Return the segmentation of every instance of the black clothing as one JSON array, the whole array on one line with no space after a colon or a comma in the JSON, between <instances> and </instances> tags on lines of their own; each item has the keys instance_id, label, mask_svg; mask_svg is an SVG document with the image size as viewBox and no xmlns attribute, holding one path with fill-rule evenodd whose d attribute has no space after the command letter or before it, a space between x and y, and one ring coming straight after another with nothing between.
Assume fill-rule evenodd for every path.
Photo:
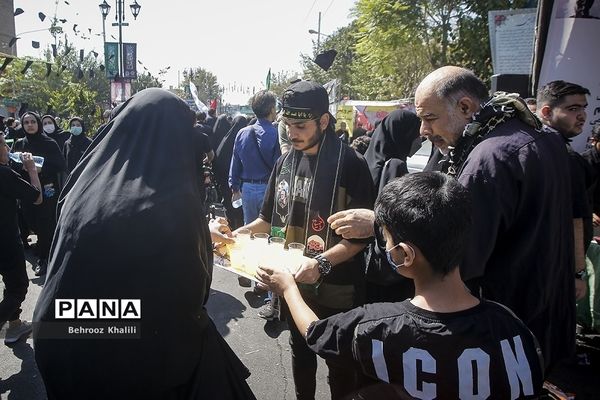
<instances>
[{"instance_id":1,"label":"black clothing","mask_svg":"<svg viewBox=\"0 0 600 400\"><path fill-rule=\"evenodd\" d=\"M217 149L222 140L229 131L232 125L226 115L223 114L217 118L217 120L213 128L212 134L208 136L212 149L216 152Z\"/></svg>"},{"instance_id":2,"label":"black clothing","mask_svg":"<svg viewBox=\"0 0 600 400\"><path fill-rule=\"evenodd\" d=\"M292 228L304 226L302 222L307 219L305 207L309 200L308 195L313 184L318 181L314 174L317 162L317 155L309 156L303 153L292 149L278 160L276 165L271 174L260 213L260 218L272 225L277 225L273 218L281 218L275 212L275 201L279 202L286 194L291 198L295 189L297 201L293 202L288 213L291 219L285 235L288 240ZM374 195L366 164L362 157L345 145L341 144L346 150L339 171L339 187L333 201L330 197L325 200L327 205L334 203L333 213L343 210L358 208L366 208L373 209ZM354 285L361 288L364 273L362 257L360 253L354 257L333 268L331 272L323 280L323 284L342 285ZM310 231L321 231L323 228L329 230L334 241L342 239L326 224L328 210L315 208L319 199L313 199L310 211L310 224L305 226L306 232L302 232L293 241L301 242L307 246L305 252L307 256L312 256L328 249L321 249L313 254L314 246L311 241ZM295 161L295 183L287 182L289 189L284 191L281 184L277 187L277 178L282 172L282 168L287 157L291 157L294 152L302 154ZM319 163L333 163L332 167L320 173L334 173L337 156L333 160L325 158ZM315 186L316 196L329 192L329 188ZM347 307L362 303L361 298L348 303ZM330 139L340 141L333 133L326 133Z\"/></svg>"},{"instance_id":3,"label":"black clothing","mask_svg":"<svg viewBox=\"0 0 600 400\"><path fill-rule=\"evenodd\" d=\"M437 313L418 308L408 300L400 303L383 303L368 305L315 322L308 327L306 340L308 347L327 360L335 359L348 365L354 365L368 380L398 384L405 388L408 393L417 398L455 399L474 397L502 399L513 398L533 398L541 393L543 381L542 361L539 356L539 347L535 338L525 325L506 308L499 304L483 300L479 305L466 310L450 313Z\"/></svg>"},{"instance_id":4,"label":"black clothing","mask_svg":"<svg viewBox=\"0 0 600 400\"><path fill-rule=\"evenodd\" d=\"M0 253L0 272L5 287L0 307L0 328L5 321L18 319L21 311L20 307L26 296L29 281L27 277L23 245L21 241L17 217L17 201L27 204L32 204L39 198L39 191L24 180L17 173L7 166L0 164L0 242L2 246Z\"/></svg>"},{"instance_id":5,"label":"black clothing","mask_svg":"<svg viewBox=\"0 0 600 400\"><path fill-rule=\"evenodd\" d=\"M307 342L294 323L286 303L282 302L283 307L282 311L286 317L290 333L289 342L292 352L292 370L295 386L296 400L314 400L316 387L317 358L314 351L308 347ZM328 370L328 383L332 400L341 399L359 388L357 380L358 374L354 364L334 358L325 359ZM306 302L314 313L321 319L330 317L346 310L326 307L306 298Z\"/></svg>"},{"instance_id":6,"label":"black clothing","mask_svg":"<svg viewBox=\"0 0 600 400\"><path fill-rule=\"evenodd\" d=\"M5 131L5 139L9 140L13 140L15 141L18 139L24 138L25 137L25 133L22 127L15 129L11 127L7 127Z\"/></svg>"},{"instance_id":7,"label":"black clothing","mask_svg":"<svg viewBox=\"0 0 600 400\"><path fill-rule=\"evenodd\" d=\"M34 155L44 157L44 162L39 177L43 192L43 201L41 205L22 204L23 213L28 225L38 236L37 252L40 259L47 260L49 254L53 233L56 226L56 206L61 187L60 182L60 175L67 167L61 151L55 141L42 132L42 125L41 118L36 114L28 112L21 116L33 115L38 123L38 132L34 134L27 134L25 138L17 140L12 148L12 152L28 152ZM29 174L17 165L18 171L25 180L29 182Z\"/></svg>"},{"instance_id":8,"label":"black clothing","mask_svg":"<svg viewBox=\"0 0 600 400\"><path fill-rule=\"evenodd\" d=\"M48 133L44 132L46 135L56 141L58 145L60 150L63 151L64 145L69 138L70 133L61 129L57 124L55 118L50 115L45 115L42 117L42 121L47 118L53 122L55 129L54 133Z\"/></svg>"},{"instance_id":9,"label":"black clothing","mask_svg":"<svg viewBox=\"0 0 600 400\"><path fill-rule=\"evenodd\" d=\"M589 166L589 170L591 173L591 184L588 190L588 197L593 213L600 215L600 154L595 146L589 149L588 149L582 153L582 156Z\"/></svg>"},{"instance_id":10,"label":"black clothing","mask_svg":"<svg viewBox=\"0 0 600 400\"><path fill-rule=\"evenodd\" d=\"M460 182L470 190L472 198L472 234L461 268L461 276L476 293L481 293L484 297L508 306L532 331L539 340L547 367L573 353L575 342L575 326L573 236L571 204L571 187L567 153L564 144L556 135L538 131L516 118L511 118L491 129L465 158L457 177Z\"/></svg>"},{"instance_id":11,"label":"black clothing","mask_svg":"<svg viewBox=\"0 0 600 400\"><path fill-rule=\"evenodd\" d=\"M382 122L378 125L373 134L370 145L365 154L365 158L369 167L374 186L380 192L383 187L391 179L402 176L408 172L406 165L406 160L410 153L412 144L419 135L420 120L413 112L402 110L395 110L384 118ZM386 170L386 175L382 177L384 169Z\"/></svg>"},{"instance_id":12,"label":"black clothing","mask_svg":"<svg viewBox=\"0 0 600 400\"><path fill-rule=\"evenodd\" d=\"M0 165L0 228L0 242L3 246L2 251L0 251L0 255L21 242L19 232L19 228L17 218L17 199L24 204L33 204L39 196L39 191L25 180L18 174L6 165Z\"/></svg>"},{"instance_id":13,"label":"black clothing","mask_svg":"<svg viewBox=\"0 0 600 400\"><path fill-rule=\"evenodd\" d=\"M217 119L217 118L207 115L207 116L203 125L206 125L208 128L213 129Z\"/></svg>"},{"instance_id":14,"label":"black clothing","mask_svg":"<svg viewBox=\"0 0 600 400\"><path fill-rule=\"evenodd\" d=\"M38 329L34 338L36 361L45 383L49 399L203 399L208 398L255 399L245 381L249 373L219 335L204 308L209 292L212 273L212 246L197 184L200 175L195 167L198 154L189 117L189 107L176 96L162 89L145 89L128 99L88 148L72 172L60 197L59 219L46 281L33 315ZM48 323L55 322L54 301L58 299L139 299L142 313L139 323L140 338L135 340L119 339L43 339Z\"/></svg>"},{"instance_id":15,"label":"black clothing","mask_svg":"<svg viewBox=\"0 0 600 400\"><path fill-rule=\"evenodd\" d=\"M63 151L67 166L67 174L69 174L75 167L81 158L88 146L92 143L92 139L88 138L83 132L78 135L71 135L69 139L65 143Z\"/></svg>"},{"instance_id":16,"label":"black clothing","mask_svg":"<svg viewBox=\"0 0 600 400\"><path fill-rule=\"evenodd\" d=\"M194 127L194 134L195 146L198 152L198 156L196 162L196 166L199 176L198 184L201 195L201 199L205 200L206 194L204 179L204 159L207 154L212 150L209 142L209 138L200 125L196 124Z\"/></svg>"},{"instance_id":17,"label":"black clothing","mask_svg":"<svg viewBox=\"0 0 600 400\"><path fill-rule=\"evenodd\" d=\"M564 141L569 157L569 162L571 181L571 191L573 210L573 219L582 219L583 229L583 254L586 254L591 241L593 237L592 206L588 194L588 190L592 185L593 177L593 173L592 169L586 160L580 154L573 150L570 144L571 140L565 137L559 132L551 130L551 133L554 133ZM578 270L586 266L575 266Z\"/></svg>"},{"instance_id":18,"label":"black clothing","mask_svg":"<svg viewBox=\"0 0 600 400\"><path fill-rule=\"evenodd\" d=\"M335 134L343 143L348 144L349 144L349 132L346 130L339 129L335 131Z\"/></svg>"},{"instance_id":19,"label":"black clothing","mask_svg":"<svg viewBox=\"0 0 600 400\"><path fill-rule=\"evenodd\" d=\"M352 141L359 137L364 135L366 134L366 130L360 126L353 129L352 134Z\"/></svg>"},{"instance_id":20,"label":"black clothing","mask_svg":"<svg viewBox=\"0 0 600 400\"><path fill-rule=\"evenodd\" d=\"M410 153L413 142L419 135L420 120L413 112L402 110L395 110L384 118L374 131L370 144L365 155L375 189L380 193L384 186L391 180L402 176L408 173L406 160ZM366 301L369 303L387 301L401 301L414 295L414 285L412 280L403 277L392 269L387 260L385 250L386 242L378 231L375 240L369 246L365 254L365 260L367 267Z\"/></svg>"},{"instance_id":21,"label":"black clothing","mask_svg":"<svg viewBox=\"0 0 600 400\"><path fill-rule=\"evenodd\" d=\"M225 207L230 226L235 229L243 225L243 214L242 207L238 208L233 208L231 201L232 193L228 183L230 166L233 155L233 149L236 137L239 130L247 126L247 119L241 115L234 118L232 126L220 142L215 152L215 157L213 161L213 170L224 207Z\"/></svg>"}]
</instances>

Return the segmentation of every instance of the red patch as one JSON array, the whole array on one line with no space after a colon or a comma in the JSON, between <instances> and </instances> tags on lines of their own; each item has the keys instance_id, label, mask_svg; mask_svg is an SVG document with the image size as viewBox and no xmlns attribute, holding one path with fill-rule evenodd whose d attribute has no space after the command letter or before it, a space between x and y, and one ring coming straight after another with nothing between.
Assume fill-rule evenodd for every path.
<instances>
[{"instance_id":1,"label":"red patch","mask_svg":"<svg viewBox=\"0 0 600 400\"><path fill-rule=\"evenodd\" d=\"M315 232L319 232L323 230L325 226L325 222L320 216L318 212L317 215L313 220L312 218L311 224L312 228Z\"/></svg>"}]
</instances>

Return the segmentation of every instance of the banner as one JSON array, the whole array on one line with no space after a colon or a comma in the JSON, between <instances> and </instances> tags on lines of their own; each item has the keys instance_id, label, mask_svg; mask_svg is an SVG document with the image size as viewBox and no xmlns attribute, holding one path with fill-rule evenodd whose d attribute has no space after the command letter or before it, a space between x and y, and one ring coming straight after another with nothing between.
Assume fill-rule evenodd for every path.
<instances>
[{"instance_id":1,"label":"banner","mask_svg":"<svg viewBox=\"0 0 600 400\"><path fill-rule=\"evenodd\" d=\"M551 15L548 26L548 32L545 49L540 71L538 89L547 83L556 80L562 80L578 84L588 89L592 94L586 97L588 102L587 113L587 119L582 133L573 139L573 148L580 152L584 150L593 125L600 123L600 76L597 71L600 63L600 52L592 50L598 48L597 42L600 35L600 4L594 4L589 7L585 6L582 1L572 0L554 0Z\"/></svg>"},{"instance_id":2,"label":"banner","mask_svg":"<svg viewBox=\"0 0 600 400\"><path fill-rule=\"evenodd\" d=\"M112 42L106 42L104 51L105 57L105 69L106 75L108 79L114 79L118 75L119 71L119 58L118 43Z\"/></svg>"},{"instance_id":3,"label":"banner","mask_svg":"<svg viewBox=\"0 0 600 400\"><path fill-rule=\"evenodd\" d=\"M131 95L131 83L128 81L111 81L111 104L118 104L123 102L127 100Z\"/></svg>"},{"instance_id":4,"label":"banner","mask_svg":"<svg viewBox=\"0 0 600 400\"><path fill-rule=\"evenodd\" d=\"M123 53L124 61L123 72L124 78L129 79L137 79L137 72L136 68L137 60L137 43L123 43Z\"/></svg>"},{"instance_id":5,"label":"banner","mask_svg":"<svg viewBox=\"0 0 600 400\"><path fill-rule=\"evenodd\" d=\"M199 99L198 94L197 88L194 83L191 80L189 83L189 87L191 95L198 110L204 112L208 112L208 107Z\"/></svg>"}]
</instances>

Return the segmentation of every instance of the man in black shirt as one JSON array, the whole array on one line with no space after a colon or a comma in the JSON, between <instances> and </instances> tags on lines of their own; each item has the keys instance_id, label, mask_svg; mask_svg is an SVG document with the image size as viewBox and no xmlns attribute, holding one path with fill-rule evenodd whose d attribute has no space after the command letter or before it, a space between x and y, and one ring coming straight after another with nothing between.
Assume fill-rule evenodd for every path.
<instances>
[{"instance_id":1,"label":"man in black shirt","mask_svg":"<svg viewBox=\"0 0 600 400\"><path fill-rule=\"evenodd\" d=\"M31 332L31 326L29 322L19 320L21 310L20 307L26 296L28 284L23 245L20 236L17 218L17 201L36 204L42 203L41 188L38 173L30 153L22 153L22 165L29 175L31 185L9 167L9 148L5 142L4 135L0 134L0 242L2 246L0 253L0 272L5 286L3 299L0 303L0 329L7 320L9 324L4 341L7 344L13 343Z\"/></svg>"},{"instance_id":2,"label":"man in black shirt","mask_svg":"<svg viewBox=\"0 0 600 400\"><path fill-rule=\"evenodd\" d=\"M586 192L592 183L592 172L589 165L581 155L572 149L571 144L572 139L581 133L586 120L586 112L587 102L586 95L590 94L588 89L573 83L557 80L548 83L539 89L537 96L538 115L548 131L557 135L563 140L569 154L569 168L571 176L571 193L572 199L575 253L574 255L576 271L576 295L577 301L585 296L587 289L584 278L586 269L585 255L593 236L592 209Z\"/></svg>"},{"instance_id":3,"label":"man in black shirt","mask_svg":"<svg viewBox=\"0 0 600 400\"><path fill-rule=\"evenodd\" d=\"M263 232L286 239L286 243L299 242L305 245L305 256L310 257L300 267L294 278L301 284L302 296L313 308L318 316L324 318L349 309L362 302L363 263L359 254L367 244L361 240L346 240L335 234L325 223L329 215L344 209L359 207L371 207L373 203L372 181L365 160L341 141L334 133L334 118L328 111L329 102L327 92L321 85L308 81L298 81L287 88L283 95L283 122L288 126L292 149L279 159L270 177L259 218L244 227L255 233ZM290 323L290 341L292 352L292 365L297 399L315 399L317 357L307 346L302 334ZM329 381L332 399L340 399L354 389L354 370L347 365L329 359Z\"/></svg>"},{"instance_id":4,"label":"man in black shirt","mask_svg":"<svg viewBox=\"0 0 600 400\"><path fill-rule=\"evenodd\" d=\"M321 320L303 300L292 275L276 268L259 268L258 275L272 290L284 296L299 331L303 333L310 348L325 359L339 359L363 373L365 386L379 381L401 386L413 398L428 399L489 398L534 398L540 394L543 381L542 361L539 356L540 351L534 336L512 312L500 304L475 298L463 284L458 266L465 251L471 225L469 193L460 183L446 175L436 172L427 172L407 175L391 182L383 188L375 206L375 220L386 240L386 253L391 267L397 273L414 280L415 298L397 303L371 304Z\"/></svg>"}]
</instances>

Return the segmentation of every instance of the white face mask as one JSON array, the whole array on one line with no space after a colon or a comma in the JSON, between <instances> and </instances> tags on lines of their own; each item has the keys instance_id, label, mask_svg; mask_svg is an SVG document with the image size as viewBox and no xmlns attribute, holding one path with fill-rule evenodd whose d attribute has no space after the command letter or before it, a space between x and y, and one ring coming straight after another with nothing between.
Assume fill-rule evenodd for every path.
<instances>
[{"instance_id":1,"label":"white face mask","mask_svg":"<svg viewBox=\"0 0 600 400\"><path fill-rule=\"evenodd\" d=\"M76 136L82 133L82 127L78 126L72 126L70 129L71 134L75 135Z\"/></svg>"},{"instance_id":2,"label":"white face mask","mask_svg":"<svg viewBox=\"0 0 600 400\"><path fill-rule=\"evenodd\" d=\"M46 124L48 125L44 125L43 128L44 132L48 134L51 134L55 132L55 126L52 124Z\"/></svg>"}]
</instances>

